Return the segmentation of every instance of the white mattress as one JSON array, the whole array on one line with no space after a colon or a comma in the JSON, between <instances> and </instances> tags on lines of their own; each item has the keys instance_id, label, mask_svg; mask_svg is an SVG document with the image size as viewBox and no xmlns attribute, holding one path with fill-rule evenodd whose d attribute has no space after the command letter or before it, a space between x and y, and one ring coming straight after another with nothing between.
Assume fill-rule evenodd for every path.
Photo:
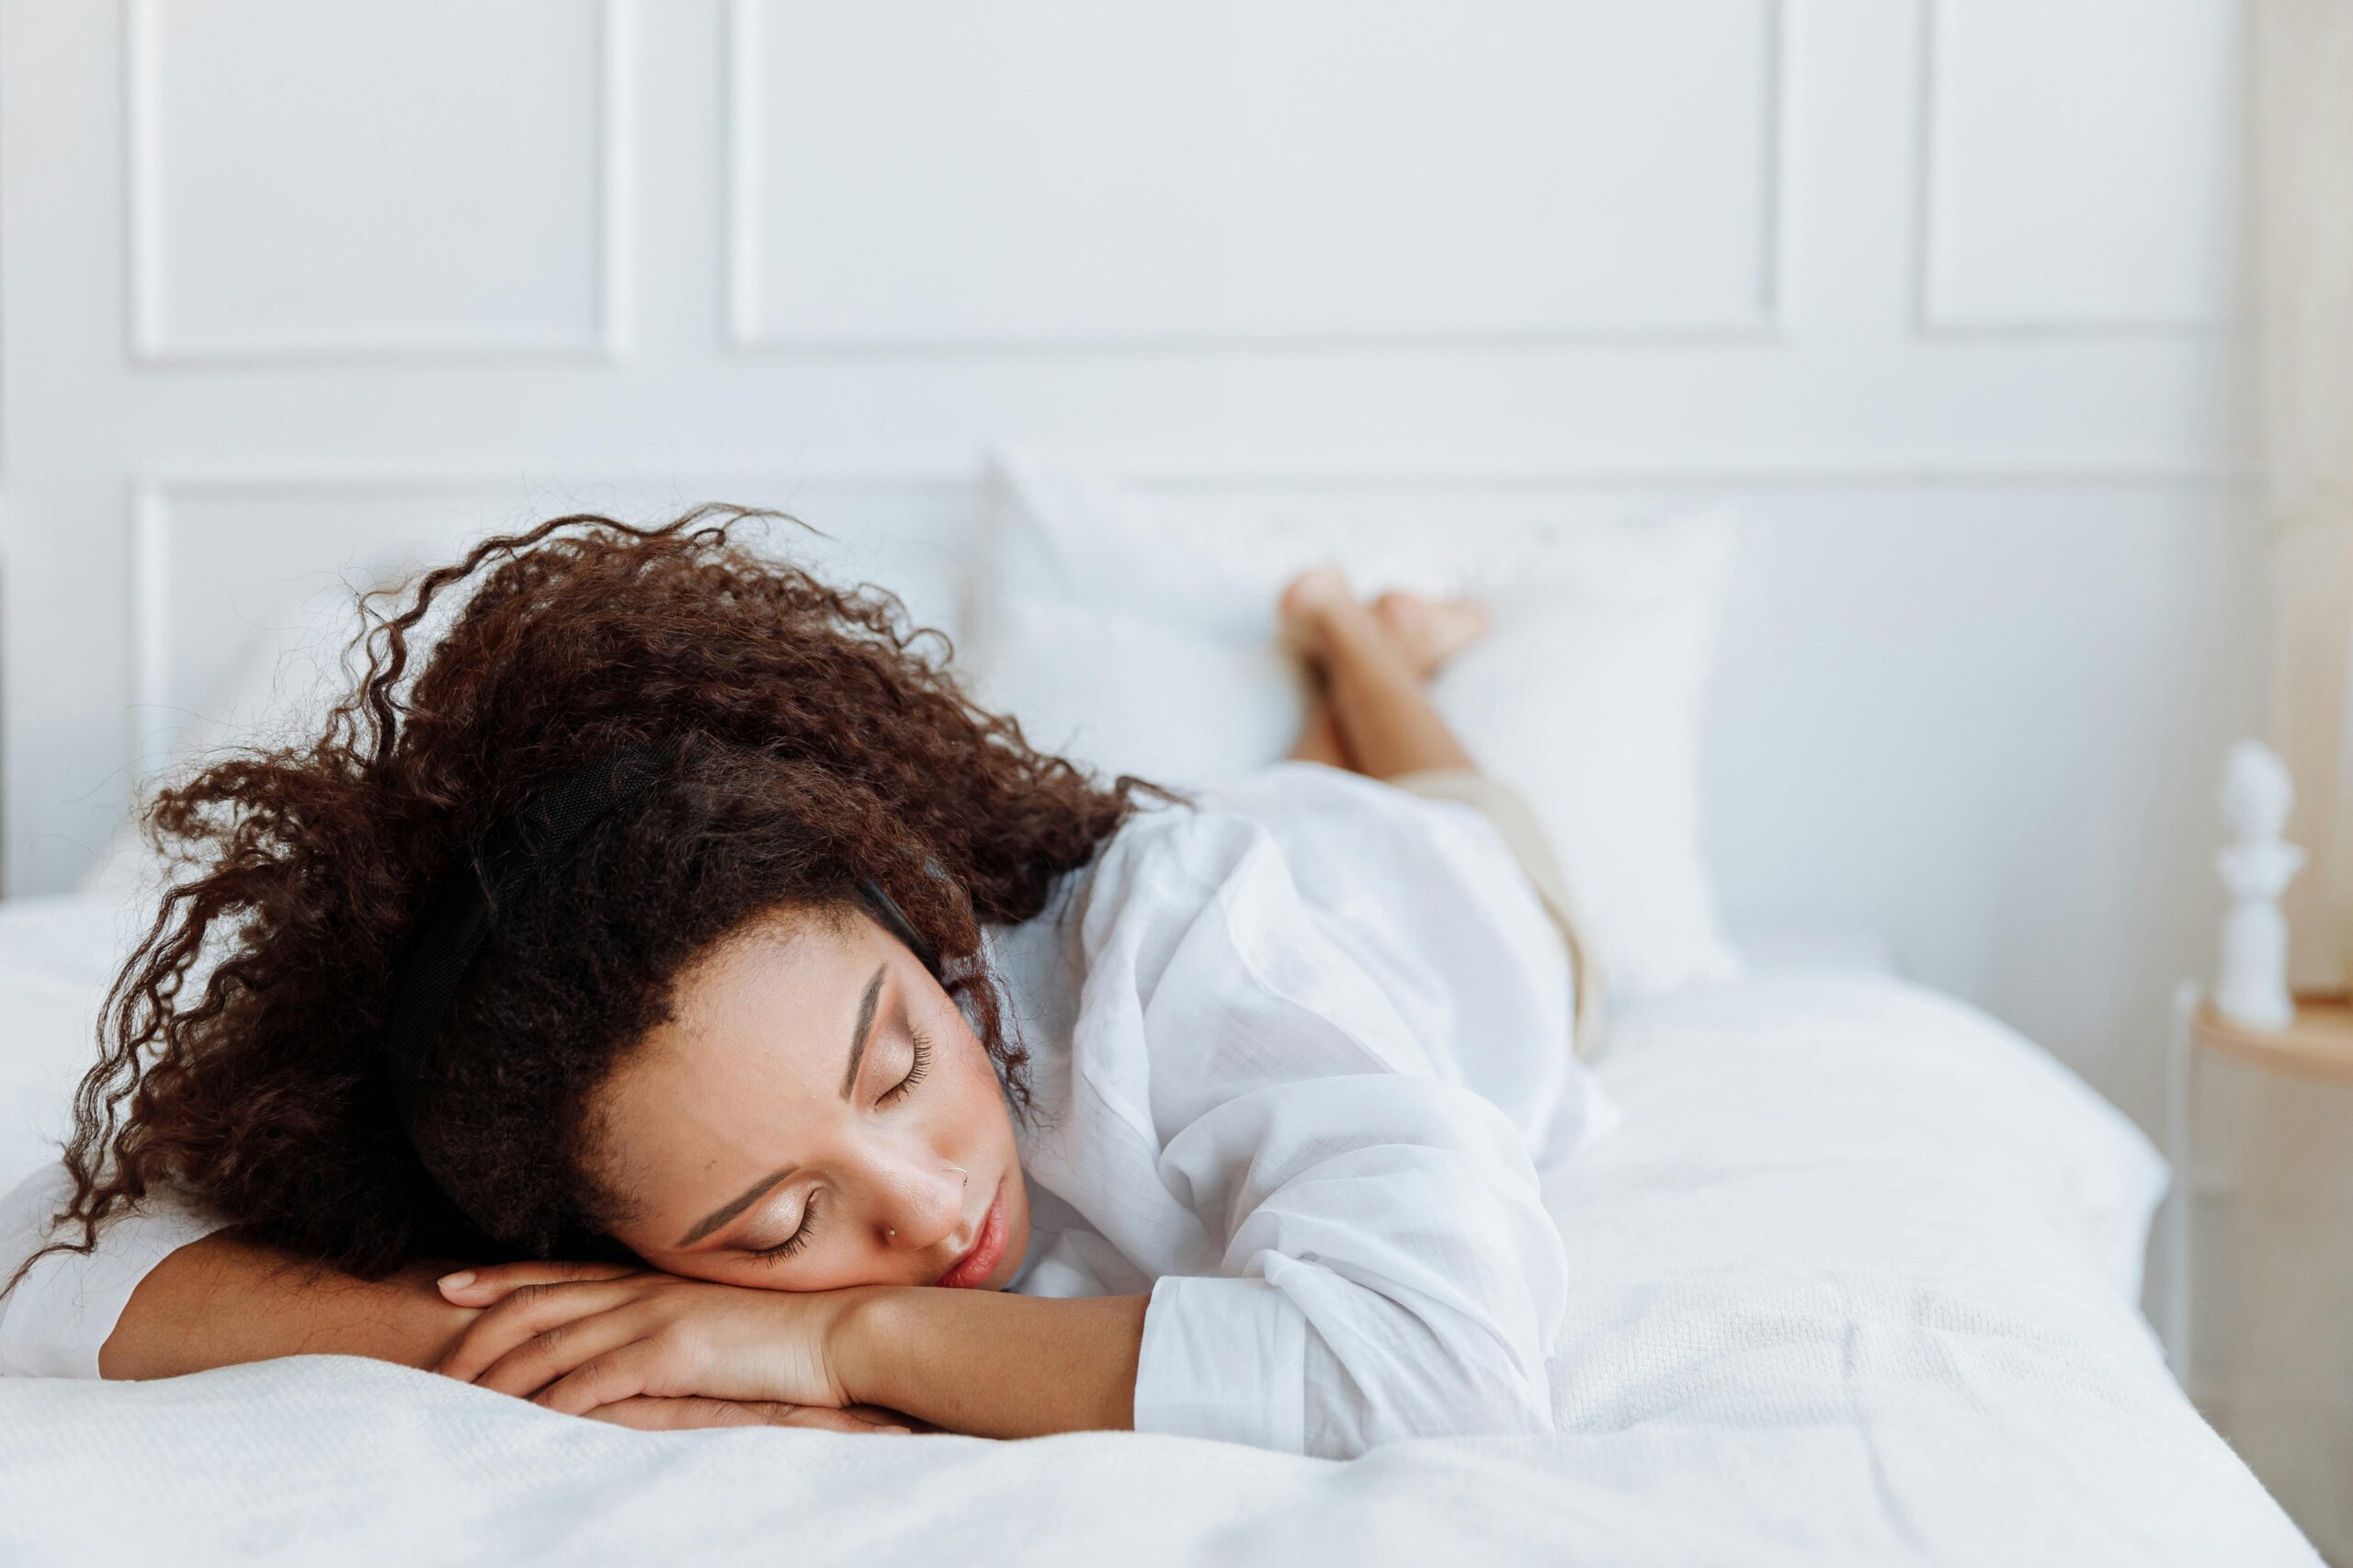
<instances>
[{"instance_id":1,"label":"white mattress","mask_svg":"<svg viewBox=\"0 0 2353 1568\"><path fill-rule=\"evenodd\" d=\"M2144 1139L2036 1048L1978 1012L1884 974L1814 960L1626 1009L1600 1070L1628 1113L1625 1128L1550 1189L1574 1262L1571 1312L1554 1358L1555 1436L1399 1444L1345 1465L1178 1438L1097 1433L1010 1444L951 1437L854 1437L790 1430L644 1435L568 1418L426 1374L349 1358L301 1358L151 1384L0 1381L0 1561L596 1562L1444 1562L2262 1564L2319 1562L2256 1481L2175 1389L2135 1301L2143 1239L2164 1170ZM88 999L117 934L105 912L61 903L0 909L0 1110L17 1117L84 1052Z\"/></svg>"}]
</instances>

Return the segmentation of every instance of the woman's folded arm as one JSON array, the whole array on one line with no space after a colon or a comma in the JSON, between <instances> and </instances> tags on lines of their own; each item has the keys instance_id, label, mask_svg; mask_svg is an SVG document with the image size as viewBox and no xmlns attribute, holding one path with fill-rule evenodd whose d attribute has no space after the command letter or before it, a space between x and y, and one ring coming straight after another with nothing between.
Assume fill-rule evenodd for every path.
<instances>
[{"instance_id":1,"label":"woman's folded arm","mask_svg":"<svg viewBox=\"0 0 2353 1568\"><path fill-rule=\"evenodd\" d=\"M444 1301L434 1281L454 1266L446 1261L411 1264L381 1280L363 1280L222 1230L173 1251L142 1278L99 1352L98 1374L111 1380L168 1377L228 1365L303 1354L354 1354L425 1369L438 1363L477 1313Z\"/></svg>"},{"instance_id":2,"label":"woman's folded arm","mask_svg":"<svg viewBox=\"0 0 2353 1568\"><path fill-rule=\"evenodd\" d=\"M858 1301L843 1315L833 1354L851 1401L904 1412L950 1431L1006 1438L1089 1430L1131 1430L1138 1358L1148 1299L1143 1296L1040 1299L1003 1292L919 1287L871 1287L852 1292Z\"/></svg>"},{"instance_id":3,"label":"woman's folded arm","mask_svg":"<svg viewBox=\"0 0 2353 1568\"><path fill-rule=\"evenodd\" d=\"M1406 1438L1552 1430L1547 1351L1565 1307L1565 1260L1559 1233L1541 1206L1527 1155L1500 1111L1461 1087L1404 1074L1376 1074L1268 1086L1218 1108L1169 1142L1163 1165L1209 1215L1231 1215L1218 1277L1163 1277L1151 1296L1135 1391L1136 1428L1231 1439L1325 1458L1352 1458L1379 1444ZM1244 1165L1222 1157L1233 1146L1254 1151Z\"/></svg>"},{"instance_id":4,"label":"woman's folded arm","mask_svg":"<svg viewBox=\"0 0 2353 1568\"><path fill-rule=\"evenodd\" d=\"M1416 954L1418 926L1370 944L1352 924L1372 916L1336 871L1316 899L1307 897L1270 827L1209 811L1152 834L1131 827L1107 855L1080 922L1089 969L1076 1030L1084 1091L1112 1108L1098 1140L1115 1147L1138 1133L1154 1142L1152 1176L1194 1222L1187 1245L1167 1246L1165 1215L1135 1221L1108 1203L1098 1222L1182 1257L1158 1272L1143 1324L1132 1409L1135 1427L1339 1459L1395 1439L1551 1430L1552 1400L1546 1356L1567 1307L1566 1246L1545 1208L1527 1137L1508 1111L1443 1069L1509 1045L1556 1052L1563 1072L1571 1068L1562 954L1546 965L1496 960L1479 969L1480 983L1457 983L1449 965ZM1477 898L1441 899L1431 900L1443 916L1475 928Z\"/></svg>"},{"instance_id":5,"label":"woman's folded arm","mask_svg":"<svg viewBox=\"0 0 2353 1568\"><path fill-rule=\"evenodd\" d=\"M276 1357L310 1353L356 1354L425 1367L436 1362L476 1313L444 1301L433 1283L448 1264L421 1261L381 1281L365 1281L241 1236L173 1194L157 1194L101 1223L92 1250L42 1249L56 1241L79 1239L77 1224L50 1225L73 1189L62 1165L37 1173L0 1201L0 1284L6 1284L29 1257L32 1264L0 1300L0 1375L126 1379L162 1377Z\"/></svg>"}]
</instances>

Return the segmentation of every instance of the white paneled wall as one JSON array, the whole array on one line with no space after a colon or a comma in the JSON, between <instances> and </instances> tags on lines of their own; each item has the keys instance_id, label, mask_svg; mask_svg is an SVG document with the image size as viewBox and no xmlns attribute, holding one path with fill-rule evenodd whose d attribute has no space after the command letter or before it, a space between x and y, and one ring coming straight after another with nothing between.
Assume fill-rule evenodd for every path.
<instances>
[{"instance_id":1,"label":"white paneled wall","mask_svg":"<svg viewBox=\"0 0 2353 1568\"><path fill-rule=\"evenodd\" d=\"M16 893L70 886L112 832L130 790L231 669L347 574L445 550L482 528L578 505L643 513L713 497L791 506L837 535L819 558L904 586L923 615L951 617L983 446L1013 440L1254 509L1410 510L1448 528L1621 513L1728 490L1752 506L1707 764L1711 842L1733 913L1870 926L1913 973L1983 1003L2049 1044L2152 1124L2168 981L2206 957L2210 771L2256 689L2240 639L2256 577L2234 513L2222 423L2235 6L2218 0L0 0L0 869Z\"/></svg>"}]
</instances>

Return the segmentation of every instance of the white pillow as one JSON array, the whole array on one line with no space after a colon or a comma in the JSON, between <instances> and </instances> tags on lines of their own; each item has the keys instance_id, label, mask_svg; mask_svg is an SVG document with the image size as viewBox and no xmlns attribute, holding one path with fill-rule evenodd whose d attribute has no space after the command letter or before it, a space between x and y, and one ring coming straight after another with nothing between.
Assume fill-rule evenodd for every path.
<instances>
[{"instance_id":1,"label":"white pillow","mask_svg":"<svg viewBox=\"0 0 2353 1568\"><path fill-rule=\"evenodd\" d=\"M113 907L102 902L61 895L10 900L0 905L0 1017L6 1020L0 1054L0 1194L10 1190L30 1172L57 1159L60 1142L72 1131L74 1085L96 1059L96 1026L114 969L138 937ZM0 1257L0 1283L14 1261Z\"/></svg>"},{"instance_id":2,"label":"white pillow","mask_svg":"<svg viewBox=\"0 0 2353 1568\"><path fill-rule=\"evenodd\" d=\"M1698 754L1704 690L1736 548L1736 517L1723 507L1629 525L1433 530L1343 519L1320 525L1229 518L1110 487L1017 454L991 463L991 504L963 640L964 669L979 701L1017 717L1030 743L1103 770L1192 787L1230 778L1285 756L1300 730L1308 687L1278 640L1279 587L1305 565L1336 561L1361 594L1391 586L1476 593L1491 606L1494 631L1441 673L1433 699L1483 769L1520 789L1552 839L1583 935L1611 992L1640 995L1739 971L1699 848Z\"/></svg>"}]
</instances>

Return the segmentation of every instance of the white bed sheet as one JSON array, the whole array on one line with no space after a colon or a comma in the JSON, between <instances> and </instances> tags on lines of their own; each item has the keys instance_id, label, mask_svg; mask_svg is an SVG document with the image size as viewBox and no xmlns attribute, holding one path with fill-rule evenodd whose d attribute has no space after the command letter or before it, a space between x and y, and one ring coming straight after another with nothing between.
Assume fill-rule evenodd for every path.
<instances>
[{"instance_id":1,"label":"white bed sheet","mask_svg":"<svg viewBox=\"0 0 2353 1568\"><path fill-rule=\"evenodd\" d=\"M574 1420L418 1372L349 1358L304 1358L149 1384L0 1381L0 1561L574 1562L1437 1562L2316 1564L2287 1517L2177 1391L2135 1307L2142 1244L2165 1174L2145 1139L2036 1048L1978 1012L1902 981L1845 966L1782 964L1623 1010L1600 1071L1628 1114L1624 1128L1548 1190L1574 1264L1570 1314L1553 1362L1556 1435L1399 1444L1347 1465L1173 1437L1097 1433L1010 1444L951 1437L854 1437L790 1430L646 1435ZM108 911L63 901L0 909L0 1109L22 1128L27 1095L52 1095L86 1051L88 1008L120 930ZM20 1132L4 1187L28 1158Z\"/></svg>"}]
</instances>

